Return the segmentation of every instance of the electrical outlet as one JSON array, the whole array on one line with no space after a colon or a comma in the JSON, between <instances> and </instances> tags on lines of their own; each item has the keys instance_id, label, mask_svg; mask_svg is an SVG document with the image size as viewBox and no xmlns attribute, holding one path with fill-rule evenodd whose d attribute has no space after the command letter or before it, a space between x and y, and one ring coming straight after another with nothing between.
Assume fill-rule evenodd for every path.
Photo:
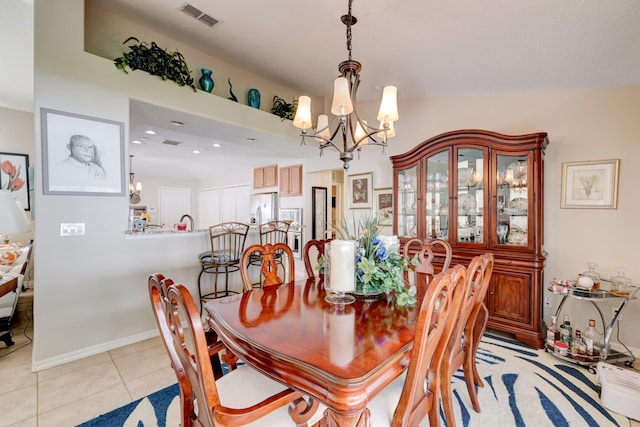
<instances>
[{"instance_id":1,"label":"electrical outlet","mask_svg":"<svg viewBox=\"0 0 640 427\"><path fill-rule=\"evenodd\" d=\"M617 314L619 307L612 307L612 311L611 309L612 315L612 319ZM618 318L617 320L619 321L622 320L622 313Z\"/></svg>"}]
</instances>

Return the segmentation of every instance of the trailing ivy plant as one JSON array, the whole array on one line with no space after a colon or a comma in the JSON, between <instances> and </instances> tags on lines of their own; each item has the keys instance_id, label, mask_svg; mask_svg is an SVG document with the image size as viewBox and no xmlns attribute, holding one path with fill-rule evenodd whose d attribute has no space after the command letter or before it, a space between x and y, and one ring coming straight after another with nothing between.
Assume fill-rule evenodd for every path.
<instances>
[{"instance_id":1,"label":"trailing ivy plant","mask_svg":"<svg viewBox=\"0 0 640 427\"><path fill-rule=\"evenodd\" d=\"M141 42L136 37L130 37L122 43L125 44L135 40L136 44L128 45L130 52L124 52L122 56L114 59L114 63L117 68L127 73L127 66L132 70L141 70L160 77L164 80L171 80L181 86L189 86L195 91L194 80L182 54L178 51L170 52L166 49L162 49L154 42L149 43Z\"/></svg>"},{"instance_id":2,"label":"trailing ivy plant","mask_svg":"<svg viewBox=\"0 0 640 427\"><path fill-rule=\"evenodd\" d=\"M293 120L297 107L298 102L295 98L292 103L288 103L283 99L276 95L273 99L273 105L271 109L272 113L284 119Z\"/></svg>"}]
</instances>

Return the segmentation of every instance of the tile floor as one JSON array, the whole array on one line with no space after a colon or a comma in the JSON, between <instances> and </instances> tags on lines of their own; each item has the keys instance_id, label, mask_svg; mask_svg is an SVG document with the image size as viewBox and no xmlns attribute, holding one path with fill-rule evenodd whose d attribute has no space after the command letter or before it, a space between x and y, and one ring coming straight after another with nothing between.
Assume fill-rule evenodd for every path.
<instances>
[{"instance_id":1,"label":"tile floor","mask_svg":"<svg viewBox=\"0 0 640 427\"><path fill-rule=\"evenodd\" d=\"M32 336L33 327L30 323L31 314L32 292L28 291L21 295L17 318L12 328L16 344L9 348L0 347L0 427L72 427L177 382L160 337L127 346L35 373L31 372L31 342L25 335ZM630 427L640 427L640 422L631 420Z\"/></svg>"},{"instance_id":2,"label":"tile floor","mask_svg":"<svg viewBox=\"0 0 640 427\"><path fill-rule=\"evenodd\" d=\"M21 296L16 322L12 326L15 345L7 349L0 342L0 411L0 427L15 426L25 427L74 426L177 382L160 337L155 338L35 373L31 372L31 342L24 334L25 328L29 323L31 302L28 291ZM31 324L26 330L27 335L32 336L33 328Z\"/></svg>"}]
</instances>

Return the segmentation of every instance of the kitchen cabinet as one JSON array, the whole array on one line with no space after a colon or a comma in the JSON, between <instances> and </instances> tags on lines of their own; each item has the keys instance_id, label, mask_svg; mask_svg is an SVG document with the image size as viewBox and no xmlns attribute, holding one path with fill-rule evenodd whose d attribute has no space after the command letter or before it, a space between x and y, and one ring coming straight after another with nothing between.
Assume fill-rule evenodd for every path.
<instances>
[{"instance_id":1,"label":"kitchen cabinet","mask_svg":"<svg viewBox=\"0 0 640 427\"><path fill-rule=\"evenodd\" d=\"M278 165L271 165L254 169L254 189L258 189L277 186L278 184Z\"/></svg>"},{"instance_id":2,"label":"kitchen cabinet","mask_svg":"<svg viewBox=\"0 0 640 427\"><path fill-rule=\"evenodd\" d=\"M546 132L511 136L483 130L461 130L441 134L419 144L407 153L391 157L394 171L394 232L404 241L413 237L446 239L453 248L453 264L468 264L473 257L488 251L494 252L495 266L485 301L490 314L487 327L511 333L520 341L539 348L543 348L542 317L542 275L546 255L542 249L543 225L543 154L548 142Z\"/></svg>"},{"instance_id":3,"label":"kitchen cabinet","mask_svg":"<svg viewBox=\"0 0 640 427\"><path fill-rule=\"evenodd\" d=\"M299 165L288 166L280 168L280 196L302 196L302 164L297 164Z\"/></svg>"}]
</instances>

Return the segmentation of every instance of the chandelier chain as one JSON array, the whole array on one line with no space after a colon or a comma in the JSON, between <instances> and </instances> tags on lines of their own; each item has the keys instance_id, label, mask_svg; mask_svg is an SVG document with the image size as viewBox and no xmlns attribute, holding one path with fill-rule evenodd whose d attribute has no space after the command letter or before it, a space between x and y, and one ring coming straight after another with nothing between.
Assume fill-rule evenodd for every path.
<instances>
[{"instance_id":1,"label":"chandelier chain","mask_svg":"<svg viewBox=\"0 0 640 427\"><path fill-rule=\"evenodd\" d=\"M352 34L351 27L353 18L352 15L352 4L353 0L349 0L348 5L348 13L346 21L346 35L348 55L348 60L352 62Z\"/></svg>"}]
</instances>

